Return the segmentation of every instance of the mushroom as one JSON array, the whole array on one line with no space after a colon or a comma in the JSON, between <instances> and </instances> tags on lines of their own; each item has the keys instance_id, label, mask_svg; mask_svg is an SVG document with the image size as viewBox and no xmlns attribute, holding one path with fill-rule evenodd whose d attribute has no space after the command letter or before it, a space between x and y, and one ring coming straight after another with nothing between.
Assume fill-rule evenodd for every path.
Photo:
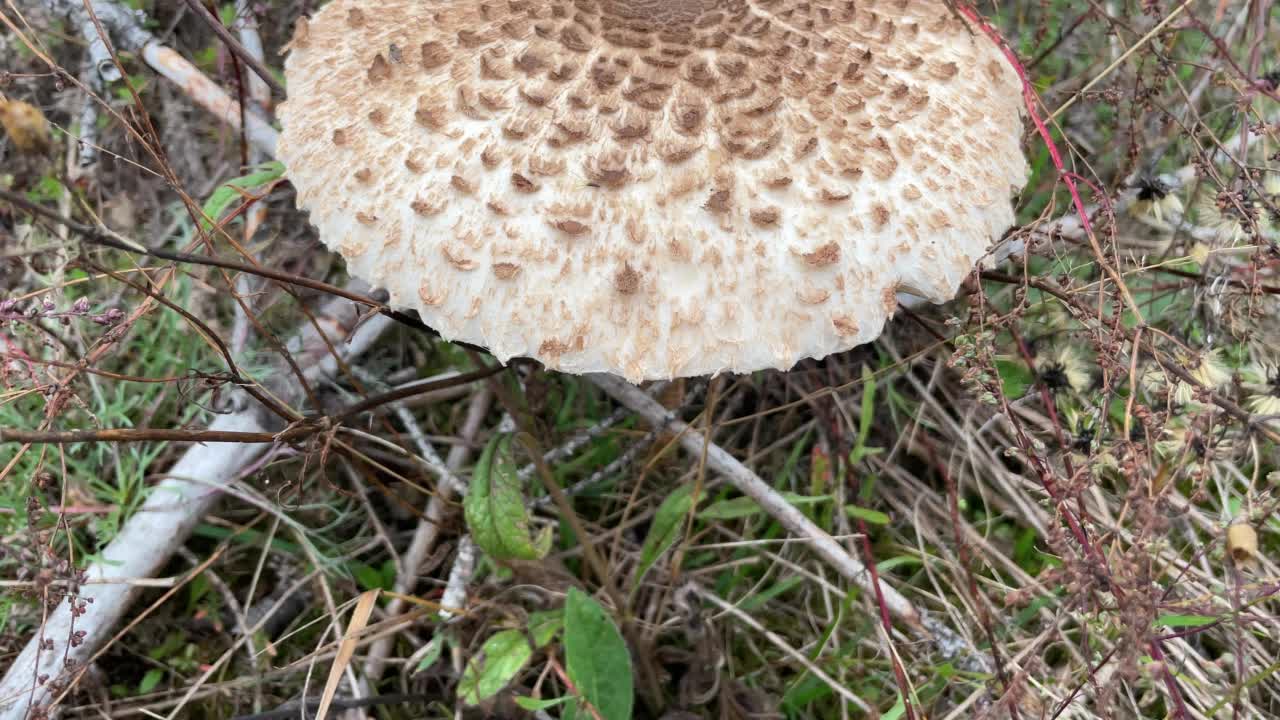
<instances>
[{"instance_id":1,"label":"mushroom","mask_svg":"<svg viewBox=\"0 0 1280 720\"><path fill-rule=\"evenodd\" d=\"M280 156L323 241L345 257L351 274L386 288L394 306L412 308L445 338L486 346L501 360L526 355L567 373L614 372L633 381L790 366L874 340L896 308L900 291L945 302L1014 219L1011 197L1025 183L1019 80L995 47L937 0L869 0L823 3L776 0L388 0L376 3L336 0L296 27L285 69L291 97L281 108Z\"/></svg>"}]
</instances>

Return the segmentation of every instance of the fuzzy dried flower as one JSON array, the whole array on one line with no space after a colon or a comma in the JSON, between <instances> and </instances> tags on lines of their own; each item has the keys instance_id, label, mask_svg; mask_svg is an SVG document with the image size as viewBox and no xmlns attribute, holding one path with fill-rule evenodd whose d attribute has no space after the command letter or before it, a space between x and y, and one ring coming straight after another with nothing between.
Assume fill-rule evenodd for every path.
<instances>
[{"instance_id":1,"label":"fuzzy dried flower","mask_svg":"<svg viewBox=\"0 0 1280 720\"><path fill-rule=\"evenodd\" d=\"M1225 246L1233 246L1245 241L1257 232L1265 232L1270 224L1270 218L1262 212L1263 206L1251 191L1230 191L1224 190L1211 197L1204 198L1198 205L1198 213L1201 223L1215 232L1218 241Z\"/></svg>"},{"instance_id":2,"label":"fuzzy dried flower","mask_svg":"<svg viewBox=\"0 0 1280 720\"><path fill-rule=\"evenodd\" d=\"M1244 387L1250 393L1246 402L1246 406L1251 412L1265 416L1275 416L1280 417L1280 367L1272 363L1259 363L1245 369L1242 373L1244 377Z\"/></svg>"},{"instance_id":3,"label":"fuzzy dried flower","mask_svg":"<svg viewBox=\"0 0 1280 720\"><path fill-rule=\"evenodd\" d=\"M1052 391L1074 390L1078 392L1086 390L1092 382L1089 360L1077 345L1064 343L1051 351L1043 354L1036 359L1036 371L1039 378Z\"/></svg>"},{"instance_id":4,"label":"fuzzy dried flower","mask_svg":"<svg viewBox=\"0 0 1280 720\"><path fill-rule=\"evenodd\" d=\"M1173 184L1161 177L1143 175L1134 183L1137 193L1133 202L1129 207L1129 213L1137 217L1151 217L1162 224L1167 216L1181 215L1185 208L1180 197L1175 193Z\"/></svg>"}]
</instances>

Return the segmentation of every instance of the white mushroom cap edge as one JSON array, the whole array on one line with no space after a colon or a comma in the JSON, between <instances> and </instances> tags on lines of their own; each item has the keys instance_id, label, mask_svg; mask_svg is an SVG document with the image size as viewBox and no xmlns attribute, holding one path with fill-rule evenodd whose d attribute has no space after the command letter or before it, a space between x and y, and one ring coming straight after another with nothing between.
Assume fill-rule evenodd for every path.
<instances>
[{"instance_id":1,"label":"white mushroom cap edge","mask_svg":"<svg viewBox=\"0 0 1280 720\"><path fill-rule=\"evenodd\" d=\"M899 290L945 302L1014 219L1011 198L1025 183L1020 82L996 47L935 0L866 0L822 3L781 0L541 1L335 0L297 27L285 67L290 99L281 106L279 156L323 242L343 255L351 274L388 289L392 306L412 308L445 338L486 346L501 360L525 355L566 373L613 372L633 381L791 366L872 341L896 309Z\"/></svg>"}]
</instances>

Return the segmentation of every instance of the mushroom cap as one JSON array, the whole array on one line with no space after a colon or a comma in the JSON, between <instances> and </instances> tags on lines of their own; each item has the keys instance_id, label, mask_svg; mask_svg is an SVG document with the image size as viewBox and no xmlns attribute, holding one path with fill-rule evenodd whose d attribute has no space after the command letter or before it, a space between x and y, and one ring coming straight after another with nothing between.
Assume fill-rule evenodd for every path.
<instances>
[{"instance_id":1,"label":"mushroom cap","mask_svg":"<svg viewBox=\"0 0 1280 720\"><path fill-rule=\"evenodd\" d=\"M561 372L616 372L632 380L788 367L806 357L822 357L874 339L896 308L899 290L944 302L1014 219L1010 197L1025 183L1019 80L995 46L936 0L453 0L335 0L296 28L285 69L291 97L280 109L279 156L324 242L345 256L351 274L388 289L393 306L412 308L445 338L487 346L500 360L528 355Z\"/></svg>"}]
</instances>

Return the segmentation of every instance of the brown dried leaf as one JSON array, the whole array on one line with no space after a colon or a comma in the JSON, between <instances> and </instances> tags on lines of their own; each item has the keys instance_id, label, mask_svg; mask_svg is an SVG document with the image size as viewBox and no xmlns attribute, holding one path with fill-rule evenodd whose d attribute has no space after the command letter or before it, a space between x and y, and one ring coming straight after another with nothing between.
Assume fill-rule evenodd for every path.
<instances>
[{"instance_id":1,"label":"brown dried leaf","mask_svg":"<svg viewBox=\"0 0 1280 720\"><path fill-rule=\"evenodd\" d=\"M13 144L21 152L32 154L43 154L51 148L48 123L40 109L26 102L6 99L0 95L0 121Z\"/></svg>"}]
</instances>

